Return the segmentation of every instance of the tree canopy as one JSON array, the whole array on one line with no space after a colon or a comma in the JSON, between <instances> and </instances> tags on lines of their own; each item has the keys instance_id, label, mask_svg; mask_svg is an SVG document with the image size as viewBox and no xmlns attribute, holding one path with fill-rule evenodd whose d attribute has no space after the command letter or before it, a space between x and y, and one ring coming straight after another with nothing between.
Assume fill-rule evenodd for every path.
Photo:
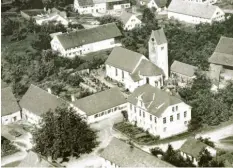
<instances>
[{"instance_id":1,"label":"tree canopy","mask_svg":"<svg viewBox=\"0 0 233 168\"><path fill-rule=\"evenodd\" d=\"M54 160L61 158L66 159L70 156L78 157L82 154L89 153L96 147L97 147L98 143L96 139L97 137L96 131L92 130L87 124L81 116L75 111L71 108L65 107L59 107L52 111L51 110L42 115L42 121L39 127L34 131L33 136L34 141L35 145L34 150L43 156L50 157Z\"/></svg>"}]
</instances>

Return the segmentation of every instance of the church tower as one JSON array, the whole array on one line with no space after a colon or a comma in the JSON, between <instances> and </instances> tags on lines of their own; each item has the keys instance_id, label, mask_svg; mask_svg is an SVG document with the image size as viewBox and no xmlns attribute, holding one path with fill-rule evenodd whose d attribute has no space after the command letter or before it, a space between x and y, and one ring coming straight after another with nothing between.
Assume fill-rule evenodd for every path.
<instances>
[{"instance_id":1,"label":"church tower","mask_svg":"<svg viewBox=\"0 0 233 168\"><path fill-rule=\"evenodd\" d=\"M149 57L150 61L163 70L165 76L165 80L167 80L169 76L168 67L168 45L167 40L165 34L163 30L163 28L162 28L158 30L152 30L152 32L148 43L149 51Z\"/></svg>"}]
</instances>

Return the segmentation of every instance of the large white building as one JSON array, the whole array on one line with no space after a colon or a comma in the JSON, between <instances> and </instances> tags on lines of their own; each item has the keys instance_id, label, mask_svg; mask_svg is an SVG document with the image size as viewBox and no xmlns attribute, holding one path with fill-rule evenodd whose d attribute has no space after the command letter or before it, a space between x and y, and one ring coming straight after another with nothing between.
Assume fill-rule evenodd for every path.
<instances>
[{"instance_id":1,"label":"large white building","mask_svg":"<svg viewBox=\"0 0 233 168\"><path fill-rule=\"evenodd\" d=\"M51 46L52 50L59 52L62 56L72 58L76 56L84 55L89 53L98 51L115 47L115 46L119 46L122 45L115 40L122 35L120 30L118 28L115 23L110 23L108 24L103 25L93 28L89 29L85 29L74 32L55 35L51 42Z\"/></svg>"},{"instance_id":2,"label":"large white building","mask_svg":"<svg viewBox=\"0 0 233 168\"><path fill-rule=\"evenodd\" d=\"M129 144L118 139L114 138L113 138L109 144L100 154L100 156L104 159L102 167L105 168L110 168L129 167L133 168L139 167L143 168L148 167L154 168L159 167L175 167L170 164L158 158L157 158L150 154L136 147L133 147Z\"/></svg>"},{"instance_id":3,"label":"large white building","mask_svg":"<svg viewBox=\"0 0 233 168\"><path fill-rule=\"evenodd\" d=\"M21 120L21 110L17 102L17 101L12 92L12 89L10 87L6 87L1 89L1 124L5 125L8 124Z\"/></svg>"},{"instance_id":4,"label":"large white building","mask_svg":"<svg viewBox=\"0 0 233 168\"><path fill-rule=\"evenodd\" d=\"M126 0L74 0L74 10L80 14L90 14L99 13L104 14L108 12L106 11L115 10L120 10L130 8L130 3Z\"/></svg>"},{"instance_id":5,"label":"large white building","mask_svg":"<svg viewBox=\"0 0 233 168\"><path fill-rule=\"evenodd\" d=\"M195 3L191 1L177 0L172 0L168 8L168 18L171 19L173 18L174 19L185 22L193 24L207 23L211 23L215 21L224 21L225 19L225 13L217 6L211 5L207 3Z\"/></svg>"},{"instance_id":6,"label":"large white building","mask_svg":"<svg viewBox=\"0 0 233 168\"><path fill-rule=\"evenodd\" d=\"M129 105L128 116L129 122L141 128L146 131L155 136L160 136L160 138L164 138L179 134L188 131L188 124L191 119L191 107L178 98L174 96L169 94L169 93L147 84L142 86L137 88L128 98Z\"/></svg>"},{"instance_id":7,"label":"large white building","mask_svg":"<svg viewBox=\"0 0 233 168\"><path fill-rule=\"evenodd\" d=\"M124 11L120 13L119 19L122 21L123 25L123 29L126 30L132 30L133 28L140 27L142 23L141 20L139 20L135 14Z\"/></svg>"},{"instance_id":8,"label":"large white building","mask_svg":"<svg viewBox=\"0 0 233 168\"><path fill-rule=\"evenodd\" d=\"M147 83L153 86L160 88L163 86L163 71L155 65L143 55L121 47L117 47L112 50L112 51L105 63L106 67L106 76L110 77L111 79L115 80L124 84L127 89L131 92L135 90L138 87Z\"/></svg>"},{"instance_id":9,"label":"large white building","mask_svg":"<svg viewBox=\"0 0 233 168\"><path fill-rule=\"evenodd\" d=\"M122 115L121 112L123 111L127 111L128 105L127 101L122 92L116 87L117 88L112 88L108 90L103 91L77 100L73 102L72 101L73 107L79 114L84 114L84 115L88 124L93 123L110 117Z\"/></svg>"}]
</instances>

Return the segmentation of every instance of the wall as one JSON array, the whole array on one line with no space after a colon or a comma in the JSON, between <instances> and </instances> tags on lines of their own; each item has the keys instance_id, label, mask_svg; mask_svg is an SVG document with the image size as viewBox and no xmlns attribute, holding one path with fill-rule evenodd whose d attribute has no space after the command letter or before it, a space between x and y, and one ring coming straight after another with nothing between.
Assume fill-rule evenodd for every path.
<instances>
[{"instance_id":1,"label":"wall","mask_svg":"<svg viewBox=\"0 0 233 168\"><path fill-rule=\"evenodd\" d=\"M124 30L131 30L136 27L140 27L141 25L141 21L134 15L132 15L132 16L124 26Z\"/></svg>"},{"instance_id":2,"label":"wall","mask_svg":"<svg viewBox=\"0 0 233 168\"><path fill-rule=\"evenodd\" d=\"M198 17L195 17L187 15L180 14L168 11L168 17L169 19L173 18L178 20L181 21L188 22L186 23L198 24L202 22L205 23L210 23L212 22L211 19L202 18Z\"/></svg>"},{"instance_id":3,"label":"wall","mask_svg":"<svg viewBox=\"0 0 233 168\"><path fill-rule=\"evenodd\" d=\"M1 116L1 124L5 125L8 124L21 120L21 112L19 111L5 116ZM15 119L13 118L16 117Z\"/></svg>"},{"instance_id":4,"label":"wall","mask_svg":"<svg viewBox=\"0 0 233 168\"><path fill-rule=\"evenodd\" d=\"M39 122L41 119L41 117L32 112L31 112L28 110L24 108L22 108L22 119L34 124L40 123Z\"/></svg>"},{"instance_id":5,"label":"wall","mask_svg":"<svg viewBox=\"0 0 233 168\"><path fill-rule=\"evenodd\" d=\"M119 168L119 166L118 166L114 163L111 162L107 160L105 160L102 166L104 168Z\"/></svg>"},{"instance_id":6,"label":"wall","mask_svg":"<svg viewBox=\"0 0 233 168\"><path fill-rule=\"evenodd\" d=\"M178 111L173 112L172 109L173 106L168 107L163 113L160 117L158 117L149 113L146 109L141 106L136 106L132 105L132 109L129 104L129 121L133 124L137 123L137 126L142 128L146 131L148 131L153 135L158 135L161 137L159 138L164 138L181 133L187 131L188 127L188 123L191 119L191 108L187 105L184 103L180 103L175 106L178 106ZM177 120L177 116L178 112L180 114L180 118L181 119ZM184 117L184 111L187 111L187 115L185 119ZM170 116L173 116L173 122L170 122ZM166 118L166 124L163 123L163 118Z\"/></svg>"}]
</instances>

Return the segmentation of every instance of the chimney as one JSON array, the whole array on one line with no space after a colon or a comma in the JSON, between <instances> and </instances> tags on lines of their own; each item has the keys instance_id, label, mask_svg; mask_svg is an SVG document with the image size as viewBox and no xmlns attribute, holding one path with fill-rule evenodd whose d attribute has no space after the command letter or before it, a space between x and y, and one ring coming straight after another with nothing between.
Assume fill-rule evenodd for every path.
<instances>
[{"instance_id":1,"label":"chimney","mask_svg":"<svg viewBox=\"0 0 233 168\"><path fill-rule=\"evenodd\" d=\"M71 101L74 102L76 99L74 95L72 93L71 97Z\"/></svg>"},{"instance_id":2,"label":"chimney","mask_svg":"<svg viewBox=\"0 0 233 168\"><path fill-rule=\"evenodd\" d=\"M48 93L51 94L52 94L51 88L47 88Z\"/></svg>"}]
</instances>

